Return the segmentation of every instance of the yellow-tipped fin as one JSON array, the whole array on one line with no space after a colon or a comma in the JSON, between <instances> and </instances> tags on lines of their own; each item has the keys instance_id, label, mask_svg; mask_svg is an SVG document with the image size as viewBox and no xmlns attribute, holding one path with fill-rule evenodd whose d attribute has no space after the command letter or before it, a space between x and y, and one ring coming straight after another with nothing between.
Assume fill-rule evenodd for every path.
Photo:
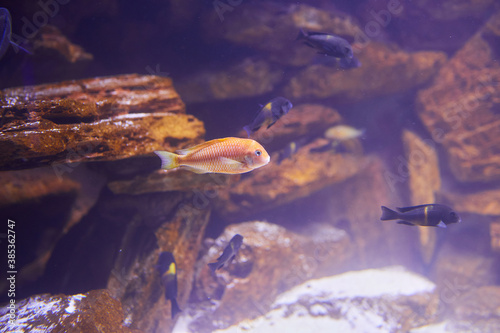
<instances>
[{"instance_id":1,"label":"yellow-tipped fin","mask_svg":"<svg viewBox=\"0 0 500 333\"><path fill-rule=\"evenodd\" d=\"M155 151L154 153L160 157L162 163L160 168L168 170L173 169L179 167L178 159L178 155L170 152L164 151Z\"/></svg>"}]
</instances>

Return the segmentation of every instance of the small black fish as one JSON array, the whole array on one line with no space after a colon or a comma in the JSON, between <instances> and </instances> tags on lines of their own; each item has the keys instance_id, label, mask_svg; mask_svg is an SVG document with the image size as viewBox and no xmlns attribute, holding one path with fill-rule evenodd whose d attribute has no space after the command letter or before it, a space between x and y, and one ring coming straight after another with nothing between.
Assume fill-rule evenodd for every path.
<instances>
[{"instance_id":1,"label":"small black fish","mask_svg":"<svg viewBox=\"0 0 500 333\"><path fill-rule=\"evenodd\" d=\"M290 158L294 155L295 155L298 150L307 144L312 140L306 137L303 137L296 140L288 143L284 148L279 151L277 160L277 164L280 165L285 159Z\"/></svg>"},{"instance_id":2,"label":"small black fish","mask_svg":"<svg viewBox=\"0 0 500 333\"><path fill-rule=\"evenodd\" d=\"M301 29L296 39L297 40L304 40L304 44L317 50L319 55L320 54L333 57L340 59L339 64L341 68L348 69L360 67L361 63L353 54L352 48L348 41L336 35L318 32L305 32Z\"/></svg>"},{"instance_id":3,"label":"small black fish","mask_svg":"<svg viewBox=\"0 0 500 333\"><path fill-rule=\"evenodd\" d=\"M221 256L217 260L217 262L208 264L209 268L215 273L216 270L222 268L226 264L230 263L234 258L238 252L242 244L243 240L243 236L236 234L232 238L229 243L224 250Z\"/></svg>"},{"instance_id":4,"label":"small black fish","mask_svg":"<svg viewBox=\"0 0 500 333\"><path fill-rule=\"evenodd\" d=\"M426 204L428 205L423 205L399 208L396 208L398 212L392 210L382 205L382 215L381 220L401 220L396 223L403 224L412 226L416 225L425 226L434 226L446 228L447 224L457 223L461 222L460 217L450 208L444 205L436 204Z\"/></svg>"},{"instance_id":5,"label":"small black fish","mask_svg":"<svg viewBox=\"0 0 500 333\"><path fill-rule=\"evenodd\" d=\"M176 315L176 314L182 311L179 307L176 300L177 296L177 284L176 263L172 253L170 252L161 252L156 266L160 274L161 282L165 289L165 298L171 301L171 314L172 320Z\"/></svg>"},{"instance_id":6,"label":"small black fish","mask_svg":"<svg viewBox=\"0 0 500 333\"><path fill-rule=\"evenodd\" d=\"M247 133L248 137L254 132L260 129L261 126L267 126L268 129L278 120L290 110L293 106L291 102L287 99L283 97L276 97L270 101L264 106L260 110L252 123L244 127L244 129Z\"/></svg>"},{"instance_id":7,"label":"small black fish","mask_svg":"<svg viewBox=\"0 0 500 333\"><path fill-rule=\"evenodd\" d=\"M10 12L5 8L0 8L0 60L6 52L8 48L11 44L16 47L19 48L28 53L31 53L12 41L11 18Z\"/></svg>"}]
</instances>

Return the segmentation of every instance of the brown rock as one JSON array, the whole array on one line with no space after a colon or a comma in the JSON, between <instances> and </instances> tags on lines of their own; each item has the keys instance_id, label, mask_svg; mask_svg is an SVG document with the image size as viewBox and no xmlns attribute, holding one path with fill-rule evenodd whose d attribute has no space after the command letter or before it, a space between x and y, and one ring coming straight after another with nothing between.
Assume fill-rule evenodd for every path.
<instances>
[{"instance_id":1,"label":"brown rock","mask_svg":"<svg viewBox=\"0 0 500 333\"><path fill-rule=\"evenodd\" d=\"M407 130L403 131L403 141L406 153L406 159L408 163L410 197L412 205L419 205L432 203L436 203L435 192L439 190L441 186L441 181L438 158L433 146L426 143L415 134ZM432 228L419 226L420 249L423 261L428 265L433 258L435 253L437 241L436 229Z\"/></svg>"},{"instance_id":2,"label":"brown rock","mask_svg":"<svg viewBox=\"0 0 500 333\"><path fill-rule=\"evenodd\" d=\"M443 200L452 203L459 211L483 215L492 215L496 216L500 215L500 190L485 190L467 194L462 194L443 191L439 192L439 197Z\"/></svg>"},{"instance_id":3,"label":"brown rock","mask_svg":"<svg viewBox=\"0 0 500 333\"><path fill-rule=\"evenodd\" d=\"M137 332L123 326L124 317L122 308L120 302L111 297L108 291L104 290L94 290L83 294L79 294L70 296L62 295L51 296L46 294L32 297L16 302L15 319L9 323L8 308L3 308L0 318L0 326L4 327L9 332L25 332L35 330L55 332L71 332L75 331L82 332Z\"/></svg>"},{"instance_id":4,"label":"brown rock","mask_svg":"<svg viewBox=\"0 0 500 333\"><path fill-rule=\"evenodd\" d=\"M263 51L268 54L271 60L280 64L299 66L307 65L316 55L315 51L294 40L298 33L300 28L307 30L331 32L340 35L356 37L360 34L360 30L353 18L343 13L330 8L326 10L304 4L286 4L270 3L266 1L243 3L234 9L235 13L224 13L222 22L216 11L209 12L204 21L204 31L208 41L225 40L235 44L242 45L257 50Z\"/></svg>"},{"instance_id":5,"label":"brown rock","mask_svg":"<svg viewBox=\"0 0 500 333\"><path fill-rule=\"evenodd\" d=\"M417 99L417 103L420 117L436 142L440 143L446 149L451 170L456 178L461 181L488 181L500 179L500 160L497 155L500 146L500 142L498 134L500 130L500 119L497 111L500 100L500 91L494 87L500 82L500 67L496 60L498 56L498 42L500 38L500 12L496 12L480 31L471 38L439 72L432 86L420 92Z\"/></svg>"},{"instance_id":6,"label":"brown rock","mask_svg":"<svg viewBox=\"0 0 500 333\"><path fill-rule=\"evenodd\" d=\"M459 296L480 287L495 284L497 263L493 257L488 256L484 253L474 252L476 253L465 252L456 246L466 246L467 243L462 241L460 244L454 246L448 242L444 244L437 258L434 266L436 283L443 302L443 307L451 307ZM488 246L487 242L477 238L473 243L482 243ZM470 235L465 235L465 237L475 237Z\"/></svg>"},{"instance_id":7,"label":"brown rock","mask_svg":"<svg viewBox=\"0 0 500 333\"><path fill-rule=\"evenodd\" d=\"M264 222L248 222L229 226L200 261L197 269L192 306L211 309L191 323L190 330L198 332L211 332L216 328L224 328L246 318L250 319L265 314L278 294L310 278L336 273L342 270L352 255L352 249L346 232L327 226L321 226L311 235L301 235L290 232L280 226ZM238 254L231 264L217 271L216 276L212 275L207 263L216 261L232 236L237 233L244 237L242 246Z\"/></svg>"},{"instance_id":8,"label":"brown rock","mask_svg":"<svg viewBox=\"0 0 500 333\"><path fill-rule=\"evenodd\" d=\"M227 70L202 72L193 77L188 78L178 83L178 89L183 98L187 103L191 103L247 97L261 95L273 91L280 80L281 80L282 74L278 66L271 66L267 61L247 58L229 67Z\"/></svg>"},{"instance_id":9,"label":"brown rock","mask_svg":"<svg viewBox=\"0 0 500 333\"><path fill-rule=\"evenodd\" d=\"M56 163L104 160L111 160L146 154L159 149L173 150L198 143L204 133L203 124L194 117L184 114L184 105L174 89L170 79L153 76L123 75L124 76L97 78L43 85L27 88L4 89L0 94L0 105L4 108L0 136L0 169L5 170L18 169L51 164L60 173L66 171L69 166Z\"/></svg>"},{"instance_id":10,"label":"brown rock","mask_svg":"<svg viewBox=\"0 0 500 333\"><path fill-rule=\"evenodd\" d=\"M492 333L500 331L500 287L496 286L485 286L460 295L455 304L453 317L450 321L450 332L477 332Z\"/></svg>"},{"instance_id":11,"label":"brown rock","mask_svg":"<svg viewBox=\"0 0 500 333\"><path fill-rule=\"evenodd\" d=\"M441 181L438 158L433 146L431 146L412 132L405 130L403 133L403 141L406 153L406 159L408 163L409 175L409 185L412 205L417 205L435 202L435 193L441 188Z\"/></svg>"},{"instance_id":12,"label":"brown rock","mask_svg":"<svg viewBox=\"0 0 500 333\"><path fill-rule=\"evenodd\" d=\"M216 191L221 188L225 187L238 181L239 175L211 174L194 174L190 171L178 170L172 171L158 170L146 175L140 175L130 180L120 180L111 182L107 185L114 194L141 194L151 192L186 191L192 191L194 190L207 192Z\"/></svg>"},{"instance_id":13,"label":"brown rock","mask_svg":"<svg viewBox=\"0 0 500 333\"><path fill-rule=\"evenodd\" d=\"M177 318L171 319L171 312L170 301L166 300L164 296L165 289L161 284L159 275L156 266L159 254L164 251L172 252L177 263L178 295L177 300L181 309L184 309L192 287L194 274L194 269L210 212L209 204L199 205L195 193L187 193L169 192L167 193L154 193L132 196L121 195L106 204L106 208L112 216L114 211L135 208L135 214L129 214L128 220L120 220L119 223L128 223L120 245L121 252L114 261L114 267L106 285L112 296L121 301L129 326L142 332L153 332L159 329L169 331ZM144 238L140 236L150 230L152 238ZM157 243L158 249L153 249Z\"/></svg>"},{"instance_id":14,"label":"brown rock","mask_svg":"<svg viewBox=\"0 0 500 333\"><path fill-rule=\"evenodd\" d=\"M435 20L453 20L465 17L480 17L484 16L485 12L493 7L494 0L459 0L461 1L451 0L432 1L426 0L416 0L413 4L417 7L422 9Z\"/></svg>"},{"instance_id":15,"label":"brown rock","mask_svg":"<svg viewBox=\"0 0 500 333\"><path fill-rule=\"evenodd\" d=\"M393 47L389 47L380 43L372 42L365 46L357 56L362 63L361 67L347 71L340 71L335 68L318 65L309 66L292 78L284 90L286 95L290 98L303 98L310 97L323 98L334 97L346 102L353 102L380 96L388 95L405 91L415 88L429 81L446 61L446 54L438 52L422 52L408 53Z\"/></svg>"},{"instance_id":16,"label":"brown rock","mask_svg":"<svg viewBox=\"0 0 500 333\"><path fill-rule=\"evenodd\" d=\"M272 161L266 166L253 172L229 189L221 191L219 197L215 203L217 212L227 218L236 218L240 219L308 196L313 193L332 185L343 181L351 177L368 165L370 159L352 154L337 154L332 151L318 152L311 151L319 145L323 145L322 140L317 140L299 149L290 159L286 159L279 165Z\"/></svg>"}]
</instances>

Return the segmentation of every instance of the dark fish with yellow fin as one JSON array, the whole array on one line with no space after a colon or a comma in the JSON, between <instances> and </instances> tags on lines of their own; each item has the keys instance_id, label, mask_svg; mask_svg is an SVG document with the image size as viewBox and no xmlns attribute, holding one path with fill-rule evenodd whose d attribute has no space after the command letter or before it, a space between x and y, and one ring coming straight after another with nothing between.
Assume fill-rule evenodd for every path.
<instances>
[{"instance_id":1,"label":"dark fish with yellow fin","mask_svg":"<svg viewBox=\"0 0 500 333\"><path fill-rule=\"evenodd\" d=\"M209 268L215 273L216 270L222 268L226 264L230 263L234 258L237 254L242 244L243 240L243 236L237 234L232 237L229 243L224 250L221 256L217 260L217 262L208 264Z\"/></svg>"},{"instance_id":2,"label":"dark fish with yellow fin","mask_svg":"<svg viewBox=\"0 0 500 333\"><path fill-rule=\"evenodd\" d=\"M161 282L165 289L165 298L171 302L171 314L172 320L176 314L182 311L179 307L176 299L177 297L177 284L176 263L172 253L170 252L161 252L156 266L160 274Z\"/></svg>"},{"instance_id":3,"label":"dark fish with yellow fin","mask_svg":"<svg viewBox=\"0 0 500 333\"><path fill-rule=\"evenodd\" d=\"M396 212L384 206L381 207L382 211L381 220L400 220L396 223L413 226L415 225L441 227L446 228L447 225L461 222L460 217L450 207L439 204L428 204L424 205L398 208Z\"/></svg>"},{"instance_id":4,"label":"dark fish with yellow fin","mask_svg":"<svg viewBox=\"0 0 500 333\"><path fill-rule=\"evenodd\" d=\"M249 139L236 138L228 137L229 138L214 139L187 149L179 150L177 154L165 151L154 151L161 159L162 163L161 168L167 170L179 168L186 169L199 174L208 173L241 174L259 168L269 163L270 157L266 150L256 141Z\"/></svg>"},{"instance_id":5,"label":"dark fish with yellow fin","mask_svg":"<svg viewBox=\"0 0 500 333\"><path fill-rule=\"evenodd\" d=\"M247 133L248 137L253 133L259 130L263 126L267 126L268 129L273 125L293 107L292 103L287 99L283 97L277 97L269 101L266 105L264 105L260 110L252 123L244 127L244 129Z\"/></svg>"}]
</instances>

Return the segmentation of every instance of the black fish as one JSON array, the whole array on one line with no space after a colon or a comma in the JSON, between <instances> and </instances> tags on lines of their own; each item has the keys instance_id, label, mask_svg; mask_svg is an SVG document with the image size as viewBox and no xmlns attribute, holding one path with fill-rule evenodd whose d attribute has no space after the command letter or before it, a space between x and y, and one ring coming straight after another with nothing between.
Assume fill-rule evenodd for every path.
<instances>
[{"instance_id":1,"label":"black fish","mask_svg":"<svg viewBox=\"0 0 500 333\"><path fill-rule=\"evenodd\" d=\"M209 268L215 273L216 270L222 268L226 264L232 261L238 252L242 244L243 236L237 234L232 237L229 243L224 250L221 256L217 260L217 262L208 264Z\"/></svg>"},{"instance_id":2,"label":"black fish","mask_svg":"<svg viewBox=\"0 0 500 333\"><path fill-rule=\"evenodd\" d=\"M264 106L260 110L254 120L251 124L244 127L244 129L247 133L248 137L254 132L260 129L261 126L267 126L268 129L278 120L290 110L293 106L291 102L287 99L283 97L276 97L270 101Z\"/></svg>"},{"instance_id":3,"label":"black fish","mask_svg":"<svg viewBox=\"0 0 500 333\"><path fill-rule=\"evenodd\" d=\"M30 52L26 50L11 40L12 35L11 24L11 16L9 11L5 8L0 8L0 60L6 52L8 48L11 44L14 46L19 48L28 53Z\"/></svg>"},{"instance_id":4,"label":"black fish","mask_svg":"<svg viewBox=\"0 0 500 333\"><path fill-rule=\"evenodd\" d=\"M436 204L429 204L423 205L409 207L397 208L398 212L392 210L382 205L382 215L381 220L401 220L396 223L403 224L412 226L416 225L425 226L434 226L446 228L447 224L457 223L461 222L460 217L450 208L444 205Z\"/></svg>"},{"instance_id":5,"label":"black fish","mask_svg":"<svg viewBox=\"0 0 500 333\"><path fill-rule=\"evenodd\" d=\"M318 32L305 32L301 29L296 39L297 40L304 40L304 44L317 50L319 55L320 54L333 57L340 59L339 64L341 68L347 69L360 67L361 65L360 61L354 57L351 46L348 41L336 35Z\"/></svg>"},{"instance_id":6,"label":"black fish","mask_svg":"<svg viewBox=\"0 0 500 333\"><path fill-rule=\"evenodd\" d=\"M176 264L175 260L171 252L161 252L156 266L160 274L161 282L165 289L165 298L171 301L171 314L172 320L176 314L182 311L179 307L176 300L177 296L177 285Z\"/></svg>"}]
</instances>

